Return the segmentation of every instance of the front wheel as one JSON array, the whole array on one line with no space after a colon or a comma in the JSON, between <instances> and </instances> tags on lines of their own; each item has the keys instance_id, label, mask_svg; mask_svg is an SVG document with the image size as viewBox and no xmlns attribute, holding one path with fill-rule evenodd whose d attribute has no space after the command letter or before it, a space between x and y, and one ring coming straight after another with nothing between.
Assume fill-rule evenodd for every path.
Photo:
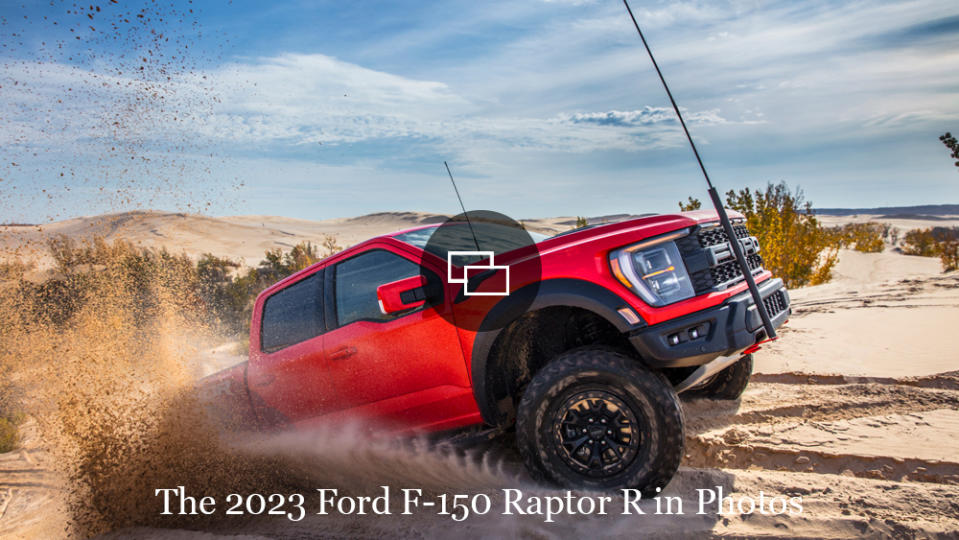
<instances>
[{"instance_id":1,"label":"front wheel","mask_svg":"<svg viewBox=\"0 0 959 540\"><path fill-rule=\"evenodd\" d=\"M598 347L587 347L566 352L553 360L533 377L519 404L517 412L517 441L521 455L533 475L545 478L563 486L597 489L635 488L640 490L644 497L653 496L670 481L677 470L683 454L684 428L681 405L675 392L665 377L644 367L636 360L614 350Z\"/></svg>"}]
</instances>

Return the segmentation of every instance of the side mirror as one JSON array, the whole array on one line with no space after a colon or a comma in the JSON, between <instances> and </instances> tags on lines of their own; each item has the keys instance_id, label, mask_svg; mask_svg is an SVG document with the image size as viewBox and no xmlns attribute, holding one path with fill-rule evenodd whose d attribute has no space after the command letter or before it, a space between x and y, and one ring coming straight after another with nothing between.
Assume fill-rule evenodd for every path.
<instances>
[{"instance_id":1,"label":"side mirror","mask_svg":"<svg viewBox=\"0 0 959 540\"><path fill-rule=\"evenodd\" d=\"M426 295L425 286L427 282L425 276L418 275L381 285L377 289L377 295L380 311L384 314L391 314L419 307L426 303Z\"/></svg>"}]
</instances>

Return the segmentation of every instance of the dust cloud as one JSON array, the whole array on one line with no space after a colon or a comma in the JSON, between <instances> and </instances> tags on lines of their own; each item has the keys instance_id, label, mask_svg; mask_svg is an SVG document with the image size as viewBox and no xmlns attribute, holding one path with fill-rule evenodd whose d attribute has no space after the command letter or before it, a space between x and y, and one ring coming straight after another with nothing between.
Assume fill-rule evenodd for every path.
<instances>
[{"instance_id":1,"label":"dust cloud","mask_svg":"<svg viewBox=\"0 0 959 540\"><path fill-rule=\"evenodd\" d=\"M44 465L56 475L65 512L64 530L79 538L134 526L202 528L214 524L213 517L163 516L156 489L184 486L187 492L224 500L229 493L314 493L319 486L364 496L384 485L421 488L426 493L443 493L452 485L471 490L516 484L516 472L507 473L500 458L437 447L426 440L372 438L367 429L357 426L302 433L239 435L222 432L208 419L195 390L205 352L224 341L197 302L189 279L181 275L182 268L171 262L149 271L130 262L137 260L121 248L113 248L112 257L102 256L94 268L82 263L59 267L63 275L40 284L22 280L5 280L0 288L0 363L22 395L23 409L38 423L45 454Z\"/></svg>"}]
</instances>

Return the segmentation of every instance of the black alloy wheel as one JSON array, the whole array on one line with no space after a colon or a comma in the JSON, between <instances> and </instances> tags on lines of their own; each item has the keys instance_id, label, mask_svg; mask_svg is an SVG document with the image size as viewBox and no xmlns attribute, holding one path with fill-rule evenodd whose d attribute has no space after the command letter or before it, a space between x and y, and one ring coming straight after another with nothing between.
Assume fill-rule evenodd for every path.
<instances>
[{"instance_id":1,"label":"black alloy wheel","mask_svg":"<svg viewBox=\"0 0 959 540\"><path fill-rule=\"evenodd\" d=\"M575 393L557 408L554 415L554 428L558 447L562 448L561 458L572 468L583 474L595 477L608 476L619 472L634 459L642 440L642 433L636 414L618 397L608 390L594 389Z\"/></svg>"}]
</instances>

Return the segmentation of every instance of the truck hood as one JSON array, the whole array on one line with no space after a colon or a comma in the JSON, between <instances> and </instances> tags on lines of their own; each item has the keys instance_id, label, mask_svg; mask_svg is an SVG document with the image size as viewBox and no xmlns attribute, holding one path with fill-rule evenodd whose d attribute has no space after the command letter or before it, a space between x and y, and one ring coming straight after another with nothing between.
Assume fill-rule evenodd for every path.
<instances>
[{"instance_id":1,"label":"truck hood","mask_svg":"<svg viewBox=\"0 0 959 540\"><path fill-rule=\"evenodd\" d=\"M593 225L557 234L538 243L540 251L557 249L612 235L629 234L648 232L649 236L706 223L719 223L718 213L714 210L698 210L686 212L642 216L612 223ZM744 215L732 210L726 210L732 220L744 219Z\"/></svg>"}]
</instances>

